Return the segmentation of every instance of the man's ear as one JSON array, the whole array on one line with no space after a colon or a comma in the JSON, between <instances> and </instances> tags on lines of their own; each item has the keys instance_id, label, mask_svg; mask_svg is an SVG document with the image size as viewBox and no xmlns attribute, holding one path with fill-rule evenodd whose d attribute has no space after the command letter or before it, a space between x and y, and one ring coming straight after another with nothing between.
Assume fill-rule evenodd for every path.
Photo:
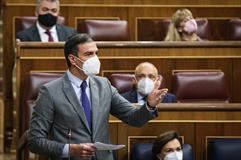
<instances>
[{"instance_id":1,"label":"man's ear","mask_svg":"<svg viewBox=\"0 0 241 160\"><path fill-rule=\"evenodd\" d=\"M57 17L58 15L58 17L61 16L60 11L60 9L58 9Z\"/></svg>"},{"instance_id":2,"label":"man's ear","mask_svg":"<svg viewBox=\"0 0 241 160\"><path fill-rule=\"evenodd\" d=\"M35 9L35 15L37 18L39 14L38 13L37 9Z\"/></svg>"},{"instance_id":3,"label":"man's ear","mask_svg":"<svg viewBox=\"0 0 241 160\"><path fill-rule=\"evenodd\" d=\"M136 88L137 84L137 81L135 77L133 77L132 80L133 88Z\"/></svg>"},{"instance_id":4,"label":"man's ear","mask_svg":"<svg viewBox=\"0 0 241 160\"><path fill-rule=\"evenodd\" d=\"M74 55L70 54L69 53L68 58L69 60L72 65L75 65L76 64L75 57Z\"/></svg>"}]
</instances>

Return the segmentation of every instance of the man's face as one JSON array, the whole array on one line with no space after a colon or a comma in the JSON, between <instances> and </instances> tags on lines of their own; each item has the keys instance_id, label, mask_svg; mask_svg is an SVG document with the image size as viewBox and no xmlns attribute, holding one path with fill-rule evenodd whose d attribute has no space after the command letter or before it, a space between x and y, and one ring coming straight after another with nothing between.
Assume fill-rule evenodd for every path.
<instances>
[{"instance_id":1,"label":"man's face","mask_svg":"<svg viewBox=\"0 0 241 160\"><path fill-rule=\"evenodd\" d=\"M79 48L78 56L81 61L83 61L83 62L92 57L97 56L98 52L98 49L95 43L96 42L86 42L88 43L81 44L77 47ZM80 66L82 68L83 65L84 64L78 61L78 66Z\"/></svg>"},{"instance_id":2,"label":"man's face","mask_svg":"<svg viewBox=\"0 0 241 160\"><path fill-rule=\"evenodd\" d=\"M137 82L138 82L142 79L145 78L149 78L154 81L156 80L158 75L157 71L153 66L147 65L143 65L139 67L138 67L135 72L135 77Z\"/></svg>"},{"instance_id":3,"label":"man's face","mask_svg":"<svg viewBox=\"0 0 241 160\"><path fill-rule=\"evenodd\" d=\"M59 14L59 6L56 4L58 3L46 1L42 1L40 5L40 6L36 12L36 16L41 15L43 15L49 13L53 15L54 16L58 16Z\"/></svg>"}]
</instances>

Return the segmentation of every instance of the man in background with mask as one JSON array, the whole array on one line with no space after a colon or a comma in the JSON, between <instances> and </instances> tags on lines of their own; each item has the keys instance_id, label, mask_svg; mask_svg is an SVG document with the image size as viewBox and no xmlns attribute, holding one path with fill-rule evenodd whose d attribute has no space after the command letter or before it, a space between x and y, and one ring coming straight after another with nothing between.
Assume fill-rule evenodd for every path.
<instances>
[{"instance_id":1,"label":"man in background with mask","mask_svg":"<svg viewBox=\"0 0 241 160\"><path fill-rule=\"evenodd\" d=\"M107 160L113 160L113 154L109 150L105 151L101 151L97 150L93 143L95 142L110 143L108 119L111 114L126 123L133 126L139 127L157 116L157 110L156 105L160 103L162 91L156 88L149 94L147 102L140 107L135 107L120 95L116 89L112 87L109 81L103 77L95 76L100 71L100 62L97 55L98 49L95 43L88 34L77 34L72 36L66 41L64 49L66 61L69 69L62 77L49 83L44 85L41 89L33 111L30 127L28 134L28 141L30 150L35 153L47 155L53 160L59 160L63 158L68 158L72 160L88 159Z\"/></svg>"},{"instance_id":2,"label":"man in background with mask","mask_svg":"<svg viewBox=\"0 0 241 160\"><path fill-rule=\"evenodd\" d=\"M31 27L26 29L26 30L20 32L16 34L16 39L18 39L21 41L34 41L49 42L53 42L64 41L70 36L77 32L72 28L57 24L57 20L59 15L60 7L59 0L37 0L35 14L37 16L37 20L36 24Z\"/></svg>"},{"instance_id":3,"label":"man in background with mask","mask_svg":"<svg viewBox=\"0 0 241 160\"><path fill-rule=\"evenodd\" d=\"M155 87L159 88L160 84L159 86L156 82L159 81L159 77L157 69L154 65L148 62L143 62L138 65L135 70L135 79L134 81L135 85L135 89L132 90L122 94L122 96L132 103L144 104L146 101L146 97L152 92ZM167 94L168 89L162 89L161 99L161 103L174 103L176 102L176 98L175 95L168 93Z\"/></svg>"}]
</instances>

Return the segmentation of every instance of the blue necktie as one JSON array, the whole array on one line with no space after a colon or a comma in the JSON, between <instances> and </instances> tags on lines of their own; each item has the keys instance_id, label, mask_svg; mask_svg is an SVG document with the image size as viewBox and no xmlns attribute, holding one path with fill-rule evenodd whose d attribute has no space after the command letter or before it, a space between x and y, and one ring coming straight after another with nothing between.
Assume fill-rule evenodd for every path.
<instances>
[{"instance_id":1,"label":"blue necktie","mask_svg":"<svg viewBox=\"0 0 241 160\"><path fill-rule=\"evenodd\" d=\"M91 119L92 121L91 109L90 102L86 93L87 82L85 81L83 81L81 85L81 99L82 105L84 109L85 115L89 125L90 130L91 128Z\"/></svg>"},{"instance_id":2,"label":"blue necktie","mask_svg":"<svg viewBox=\"0 0 241 160\"><path fill-rule=\"evenodd\" d=\"M146 102L147 100L147 96L143 96L145 97L142 97L142 100Z\"/></svg>"}]
</instances>

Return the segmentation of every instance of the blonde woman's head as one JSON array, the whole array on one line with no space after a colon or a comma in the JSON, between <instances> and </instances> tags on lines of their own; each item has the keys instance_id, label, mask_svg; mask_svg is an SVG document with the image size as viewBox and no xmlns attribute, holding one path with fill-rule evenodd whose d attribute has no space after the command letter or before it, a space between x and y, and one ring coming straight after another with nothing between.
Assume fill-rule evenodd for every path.
<instances>
[{"instance_id":1,"label":"blonde woman's head","mask_svg":"<svg viewBox=\"0 0 241 160\"><path fill-rule=\"evenodd\" d=\"M169 27L165 40L166 41L182 41L183 39L183 38L181 34L185 25L185 23L191 19L193 19L193 16L190 10L186 9L178 9L173 15ZM196 34L195 35L196 37Z\"/></svg>"},{"instance_id":2,"label":"blonde woman's head","mask_svg":"<svg viewBox=\"0 0 241 160\"><path fill-rule=\"evenodd\" d=\"M193 16L190 10L186 9L180 9L178 10L174 13L172 17L172 22L170 23L173 23L176 29L177 28L178 28L182 25L180 24L190 19L193 19Z\"/></svg>"}]
</instances>

